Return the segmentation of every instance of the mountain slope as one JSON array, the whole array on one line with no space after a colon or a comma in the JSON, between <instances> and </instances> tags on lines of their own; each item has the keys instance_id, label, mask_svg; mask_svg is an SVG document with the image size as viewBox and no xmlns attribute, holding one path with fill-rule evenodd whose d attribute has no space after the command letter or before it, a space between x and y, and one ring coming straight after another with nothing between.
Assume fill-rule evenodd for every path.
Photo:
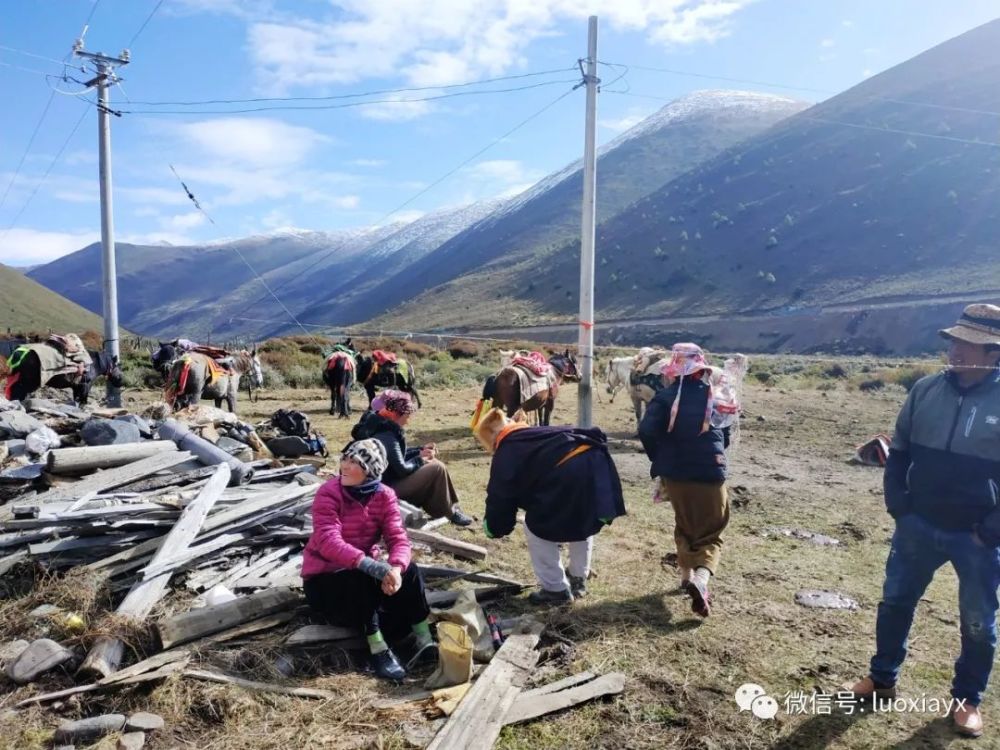
<instances>
[{"instance_id":1,"label":"mountain slope","mask_svg":"<svg viewBox=\"0 0 1000 750\"><path fill-rule=\"evenodd\" d=\"M100 317L39 284L13 268L0 264L0 334L6 334L9 330L14 333L34 331L42 332L50 329L62 332L80 332L86 330L103 331L103 322Z\"/></svg>"},{"instance_id":2,"label":"mountain slope","mask_svg":"<svg viewBox=\"0 0 1000 750\"><path fill-rule=\"evenodd\" d=\"M959 293L992 295L1000 286L1000 259L994 250L1000 227L1000 147L996 144L1000 102L1000 21L995 21L955 38L798 115L678 177L599 226L596 302L601 319L662 315L704 315L771 310L780 315L806 306L821 313L823 304L887 300ZM578 248L568 243L552 254L531 258L501 276L479 273L455 280L379 321L386 326L404 319L412 325L458 324L457 316L443 316L435 298L503 300L504 308L538 320L569 319L577 311ZM499 302L461 317L466 325L495 325Z\"/></svg>"},{"instance_id":3,"label":"mountain slope","mask_svg":"<svg viewBox=\"0 0 1000 750\"><path fill-rule=\"evenodd\" d=\"M363 298L349 289L337 289L337 301L316 310L303 310L304 320L320 323L361 321L472 270L503 274L504 268L556 247L579 233L582 187L581 167L579 160L544 179L529 190L501 204L494 212L366 292ZM669 104L600 149L597 168L599 220L609 218L634 201L710 157L806 107L802 102L771 95L729 91L706 91L692 94Z\"/></svg>"}]
</instances>

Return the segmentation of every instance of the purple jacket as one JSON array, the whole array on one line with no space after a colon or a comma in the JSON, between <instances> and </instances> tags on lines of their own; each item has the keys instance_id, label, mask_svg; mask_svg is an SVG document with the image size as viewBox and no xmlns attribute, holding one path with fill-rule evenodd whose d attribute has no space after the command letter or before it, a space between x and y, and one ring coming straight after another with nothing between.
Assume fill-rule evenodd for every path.
<instances>
[{"instance_id":1,"label":"purple jacket","mask_svg":"<svg viewBox=\"0 0 1000 750\"><path fill-rule=\"evenodd\" d=\"M339 476L330 479L318 490L313 505L313 532L303 552L302 577L307 578L320 574L337 572L356 568L365 555L378 559L381 555L377 543L383 538L388 548L388 563L406 569L411 561L411 545L403 526L395 492L385 484L364 504L350 497L344 489Z\"/></svg>"}]
</instances>

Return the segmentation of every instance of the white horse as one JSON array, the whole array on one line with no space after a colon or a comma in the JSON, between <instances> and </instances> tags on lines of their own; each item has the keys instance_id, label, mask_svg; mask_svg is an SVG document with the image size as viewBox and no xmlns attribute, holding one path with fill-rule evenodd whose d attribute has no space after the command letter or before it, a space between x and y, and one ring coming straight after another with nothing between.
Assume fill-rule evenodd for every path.
<instances>
[{"instance_id":1,"label":"white horse","mask_svg":"<svg viewBox=\"0 0 1000 750\"><path fill-rule=\"evenodd\" d=\"M629 387L629 378L633 365L634 357L617 357L610 360L607 364L605 376L606 378L606 390L610 397L609 402L613 403L615 397L620 389Z\"/></svg>"}]
</instances>

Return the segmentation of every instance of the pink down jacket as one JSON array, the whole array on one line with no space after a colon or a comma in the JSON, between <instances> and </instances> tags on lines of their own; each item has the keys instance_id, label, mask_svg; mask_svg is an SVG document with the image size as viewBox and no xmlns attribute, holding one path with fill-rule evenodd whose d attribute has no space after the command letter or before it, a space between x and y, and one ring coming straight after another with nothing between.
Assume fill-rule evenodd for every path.
<instances>
[{"instance_id":1,"label":"pink down jacket","mask_svg":"<svg viewBox=\"0 0 1000 750\"><path fill-rule=\"evenodd\" d=\"M313 531L303 553L302 578L308 578L320 574L337 572L356 568L365 555L379 560L382 554L377 542L383 538L388 548L388 564L405 569L411 562L411 545L403 526L395 492L385 484L363 505L349 496L341 486L340 477L333 477L318 490L312 507Z\"/></svg>"}]
</instances>

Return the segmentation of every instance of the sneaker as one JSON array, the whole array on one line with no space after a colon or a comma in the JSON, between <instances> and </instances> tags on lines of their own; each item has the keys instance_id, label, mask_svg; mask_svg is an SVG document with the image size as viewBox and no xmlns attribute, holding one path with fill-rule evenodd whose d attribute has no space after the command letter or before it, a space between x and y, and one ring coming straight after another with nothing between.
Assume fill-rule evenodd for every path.
<instances>
[{"instance_id":1,"label":"sneaker","mask_svg":"<svg viewBox=\"0 0 1000 750\"><path fill-rule=\"evenodd\" d=\"M692 600L692 612L702 617L709 617L711 606L711 596L706 585L695 577L687 582L686 589Z\"/></svg>"},{"instance_id":2,"label":"sneaker","mask_svg":"<svg viewBox=\"0 0 1000 750\"><path fill-rule=\"evenodd\" d=\"M412 670L416 665L431 663L438 663L439 649L437 644L431 640L418 645L414 653L406 664L406 670Z\"/></svg>"},{"instance_id":3,"label":"sneaker","mask_svg":"<svg viewBox=\"0 0 1000 750\"><path fill-rule=\"evenodd\" d=\"M846 684L841 687L843 691L852 693L856 699L863 700L867 700L873 698L880 700L889 700L896 697L896 689L894 685L890 686L878 686L870 676L867 676L853 684Z\"/></svg>"},{"instance_id":4,"label":"sneaker","mask_svg":"<svg viewBox=\"0 0 1000 750\"><path fill-rule=\"evenodd\" d=\"M588 594L586 587L586 579L583 577L569 576L570 590L574 599L584 597Z\"/></svg>"},{"instance_id":5,"label":"sneaker","mask_svg":"<svg viewBox=\"0 0 1000 750\"><path fill-rule=\"evenodd\" d=\"M972 706L966 705L955 709L952 713L953 725L957 733L971 738L980 737L983 733L983 722L981 714L977 706Z\"/></svg>"},{"instance_id":6,"label":"sneaker","mask_svg":"<svg viewBox=\"0 0 1000 750\"><path fill-rule=\"evenodd\" d=\"M569 589L563 589L559 591L549 591L544 589L540 589L529 594L528 599L529 603L536 605L569 604L573 602L573 595Z\"/></svg>"},{"instance_id":7,"label":"sneaker","mask_svg":"<svg viewBox=\"0 0 1000 750\"><path fill-rule=\"evenodd\" d=\"M389 680L398 682L403 680L406 676L406 672L391 649L387 649L370 655L370 662L373 670L378 677Z\"/></svg>"},{"instance_id":8,"label":"sneaker","mask_svg":"<svg viewBox=\"0 0 1000 750\"><path fill-rule=\"evenodd\" d=\"M450 522L455 525L461 527L468 527L473 523L474 519L464 513L456 507L454 507L449 518Z\"/></svg>"}]
</instances>

